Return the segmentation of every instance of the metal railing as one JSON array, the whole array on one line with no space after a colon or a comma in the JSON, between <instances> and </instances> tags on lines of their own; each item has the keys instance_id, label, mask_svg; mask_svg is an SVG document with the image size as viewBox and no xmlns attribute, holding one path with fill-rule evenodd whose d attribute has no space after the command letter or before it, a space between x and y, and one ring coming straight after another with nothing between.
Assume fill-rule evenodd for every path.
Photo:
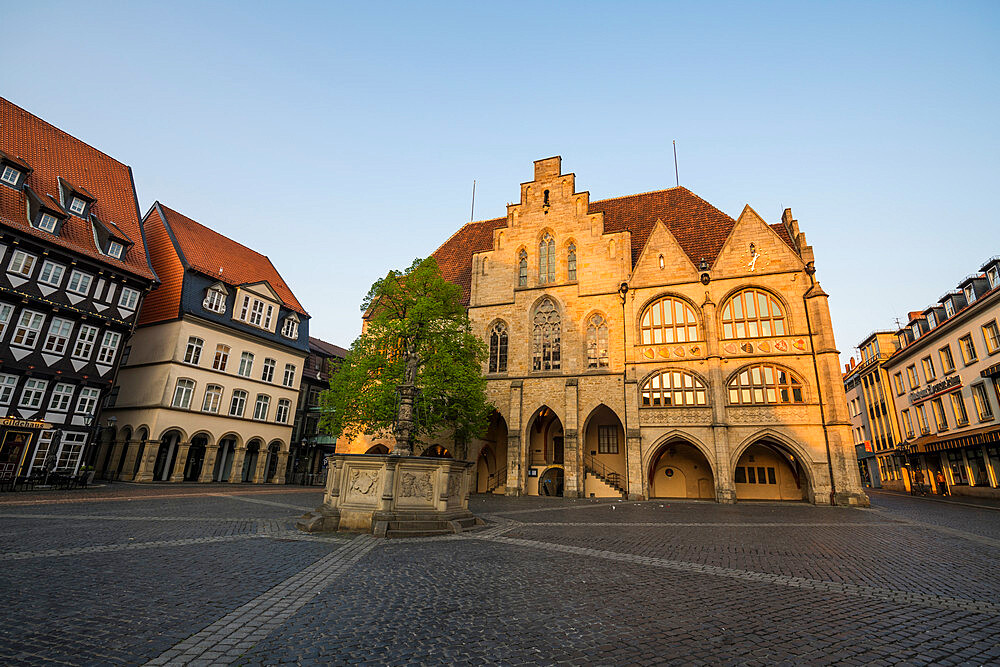
<instances>
[{"instance_id":1,"label":"metal railing","mask_svg":"<svg viewBox=\"0 0 1000 667\"><path fill-rule=\"evenodd\" d=\"M486 492L491 493L501 486L506 484L507 476L507 471L505 467L487 476L488 478Z\"/></svg>"},{"instance_id":2,"label":"metal railing","mask_svg":"<svg viewBox=\"0 0 1000 667\"><path fill-rule=\"evenodd\" d=\"M594 457L589 455L584 455L584 466L586 471L591 473L621 493L625 493L622 475Z\"/></svg>"}]
</instances>

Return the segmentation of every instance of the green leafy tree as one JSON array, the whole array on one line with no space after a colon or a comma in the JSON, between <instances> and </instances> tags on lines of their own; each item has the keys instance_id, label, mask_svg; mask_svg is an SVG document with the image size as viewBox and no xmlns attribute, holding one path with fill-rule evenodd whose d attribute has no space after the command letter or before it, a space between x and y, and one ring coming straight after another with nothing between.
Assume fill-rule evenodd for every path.
<instances>
[{"instance_id":1,"label":"green leafy tree","mask_svg":"<svg viewBox=\"0 0 1000 667\"><path fill-rule=\"evenodd\" d=\"M453 455L457 458L465 458L467 441L484 433L491 408L487 403L481 367L486 355L485 344L472 333L466 311L461 302L461 289L443 278L434 259L417 260L405 271L393 271L372 285L361 306L365 316L364 332L354 342L341 367L331 378L329 391L324 392L322 426L335 437L395 433L397 437L396 453L412 451L413 444L444 429L454 436ZM400 388L407 386L407 380L416 387L415 407L411 429L400 432Z\"/></svg>"}]
</instances>

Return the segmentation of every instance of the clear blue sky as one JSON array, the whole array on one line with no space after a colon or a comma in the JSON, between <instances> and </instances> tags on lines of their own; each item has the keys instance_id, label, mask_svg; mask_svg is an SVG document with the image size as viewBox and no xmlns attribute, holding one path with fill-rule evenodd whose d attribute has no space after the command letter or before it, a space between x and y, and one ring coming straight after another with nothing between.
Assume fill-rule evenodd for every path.
<instances>
[{"instance_id":1,"label":"clear blue sky","mask_svg":"<svg viewBox=\"0 0 1000 667\"><path fill-rule=\"evenodd\" d=\"M925 307L1000 249L995 202L1000 172L1000 2L714 3L346 3L0 2L0 11L6 67L0 70L0 94L133 167L143 212L156 199L270 256L312 316L312 334L347 347L359 331L359 300L376 277L431 252L469 217L472 179L477 179L476 218L497 217L531 176L532 160L557 154L595 199L673 186L671 141L677 139L681 183L734 217L747 202L772 223L790 206L816 250L818 276L829 295L843 360L869 330L893 326L893 318Z\"/></svg>"}]
</instances>

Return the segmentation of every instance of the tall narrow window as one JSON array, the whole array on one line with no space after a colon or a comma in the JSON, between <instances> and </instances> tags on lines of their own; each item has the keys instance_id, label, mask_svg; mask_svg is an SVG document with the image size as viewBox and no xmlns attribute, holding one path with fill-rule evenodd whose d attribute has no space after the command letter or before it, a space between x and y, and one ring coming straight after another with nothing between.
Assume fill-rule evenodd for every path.
<instances>
[{"instance_id":1,"label":"tall narrow window","mask_svg":"<svg viewBox=\"0 0 1000 667\"><path fill-rule=\"evenodd\" d=\"M619 454L618 431L616 426L612 425L599 425L598 430L598 453L605 454Z\"/></svg>"},{"instance_id":2,"label":"tall narrow window","mask_svg":"<svg viewBox=\"0 0 1000 667\"><path fill-rule=\"evenodd\" d=\"M244 351L241 355L240 366L238 372L240 376L249 377L251 376L254 357L253 353Z\"/></svg>"},{"instance_id":3,"label":"tall narrow window","mask_svg":"<svg viewBox=\"0 0 1000 667\"><path fill-rule=\"evenodd\" d=\"M994 415L988 394L983 383L971 385L971 389L977 411L978 417L980 421L988 421L993 419Z\"/></svg>"},{"instance_id":4,"label":"tall narrow window","mask_svg":"<svg viewBox=\"0 0 1000 667\"><path fill-rule=\"evenodd\" d=\"M265 358L263 365L262 375L261 379L265 382L273 382L274 372L276 365L276 360L269 358Z\"/></svg>"},{"instance_id":5,"label":"tall narrow window","mask_svg":"<svg viewBox=\"0 0 1000 667\"><path fill-rule=\"evenodd\" d=\"M290 400L286 399L280 399L277 404L275 418L275 422L284 424L287 423L291 404Z\"/></svg>"},{"instance_id":6,"label":"tall narrow window","mask_svg":"<svg viewBox=\"0 0 1000 667\"><path fill-rule=\"evenodd\" d=\"M697 340L697 323L694 311L691 306L681 300L669 297L664 297L650 304L643 313L641 320L641 339L643 345L651 345L686 342Z\"/></svg>"},{"instance_id":7,"label":"tall narrow window","mask_svg":"<svg viewBox=\"0 0 1000 667\"><path fill-rule=\"evenodd\" d=\"M72 330L72 321L57 317L53 317L51 321L46 339L44 345L44 351L58 354L62 354L66 349L69 337Z\"/></svg>"},{"instance_id":8,"label":"tall narrow window","mask_svg":"<svg viewBox=\"0 0 1000 667\"><path fill-rule=\"evenodd\" d=\"M219 413L223 390L222 386L213 384L209 384L206 388L203 404L202 411L210 413Z\"/></svg>"},{"instance_id":9,"label":"tall narrow window","mask_svg":"<svg viewBox=\"0 0 1000 667\"><path fill-rule=\"evenodd\" d=\"M781 305L775 297L761 290L747 289L736 294L723 306L722 313L723 339L733 339L778 336L786 335L785 315Z\"/></svg>"},{"instance_id":10,"label":"tall narrow window","mask_svg":"<svg viewBox=\"0 0 1000 667\"><path fill-rule=\"evenodd\" d=\"M229 413L230 416L239 417L243 417L247 398L248 395L246 391L238 389L233 391Z\"/></svg>"},{"instance_id":11,"label":"tall narrow window","mask_svg":"<svg viewBox=\"0 0 1000 667\"><path fill-rule=\"evenodd\" d=\"M288 387L293 387L295 382L295 373L296 369L293 364L285 364L282 385Z\"/></svg>"},{"instance_id":12,"label":"tall narrow window","mask_svg":"<svg viewBox=\"0 0 1000 667\"><path fill-rule=\"evenodd\" d=\"M567 262L567 277L569 281L577 281L577 261L575 244L571 243L568 247Z\"/></svg>"},{"instance_id":13,"label":"tall narrow window","mask_svg":"<svg viewBox=\"0 0 1000 667\"><path fill-rule=\"evenodd\" d=\"M270 398L268 395L258 394L256 399L253 417L253 419L262 421L266 420L269 407Z\"/></svg>"},{"instance_id":14,"label":"tall narrow window","mask_svg":"<svg viewBox=\"0 0 1000 667\"><path fill-rule=\"evenodd\" d=\"M604 317L599 314L595 314L589 319L587 329L587 350L588 368L607 368L609 364L608 349L608 330L607 323Z\"/></svg>"},{"instance_id":15,"label":"tall narrow window","mask_svg":"<svg viewBox=\"0 0 1000 667\"><path fill-rule=\"evenodd\" d=\"M191 400L195 384L193 380L181 378L177 380L174 394L172 402L172 407L186 409L190 407Z\"/></svg>"},{"instance_id":16,"label":"tall narrow window","mask_svg":"<svg viewBox=\"0 0 1000 667\"><path fill-rule=\"evenodd\" d=\"M189 337L184 357L184 362L198 366L204 341L197 337Z\"/></svg>"},{"instance_id":17,"label":"tall narrow window","mask_svg":"<svg viewBox=\"0 0 1000 667\"><path fill-rule=\"evenodd\" d=\"M98 399L100 394L100 390L92 387L82 387L79 393L76 411L84 415L90 415L94 413L97 406Z\"/></svg>"},{"instance_id":18,"label":"tall narrow window","mask_svg":"<svg viewBox=\"0 0 1000 667\"><path fill-rule=\"evenodd\" d=\"M978 357L971 334L967 334L959 339L959 343L965 365L969 365L977 361Z\"/></svg>"},{"instance_id":19,"label":"tall narrow window","mask_svg":"<svg viewBox=\"0 0 1000 667\"><path fill-rule=\"evenodd\" d=\"M533 319L533 370L538 371L559 370L561 361L561 350L560 346L561 328L561 321L559 313L551 299L545 297L536 309Z\"/></svg>"},{"instance_id":20,"label":"tall narrow window","mask_svg":"<svg viewBox=\"0 0 1000 667\"><path fill-rule=\"evenodd\" d=\"M526 287L527 285L528 268L527 263L527 252L522 249L519 254L518 263L518 285L521 287Z\"/></svg>"},{"instance_id":21,"label":"tall narrow window","mask_svg":"<svg viewBox=\"0 0 1000 667\"><path fill-rule=\"evenodd\" d=\"M213 362L213 369L221 371L225 371L227 367L229 354L231 349L230 346L222 344L218 344Z\"/></svg>"},{"instance_id":22,"label":"tall narrow window","mask_svg":"<svg viewBox=\"0 0 1000 667\"><path fill-rule=\"evenodd\" d=\"M940 359L942 364L943 372L947 374L955 370L955 366L950 347L950 343L939 350Z\"/></svg>"},{"instance_id":23,"label":"tall narrow window","mask_svg":"<svg viewBox=\"0 0 1000 667\"><path fill-rule=\"evenodd\" d=\"M555 245L553 237L547 232L542 238L539 244L539 282L543 284L555 282Z\"/></svg>"},{"instance_id":24,"label":"tall narrow window","mask_svg":"<svg viewBox=\"0 0 1000 667\"><path fill-rule=\"evenodd\" d=\"M0 338L2 338L6 330L12 316L14 309L11 305L0 303Z\"/></svg>"},{"instance_id":25,"label":"tall narrow window","mask_svg":"<svg viewBox=\"0 0 1000 667\"><path fill-rule=\"evenodd\" d=\"M116 332L106 331L103 337L101 345L98 351L98 363L102 363L111 364L114 360L121 338L121 334Z\"/></svg>"},{"instance_id":26,"label":"tall narrow window","mask_svg":"<svg viewBox=\"0 0 1000 667\"><path fill-rule=\"evenodd\" d=\"M11 341L15 345L34 348L44 320L44 315L41 313L25 310L23 310Z\"/></svg>"},{"instance_id":27,"label":"tall narrow window","mask_svg":"<svg viewBox=\"0 0 1000 667\"><path fill-rule=\"evenodd\" d=\"M957 391L950 394L952 406L956 421L956 426L963 426L968 424L968 417L961 391Z\"/></svg>"},{"instance_id":28,"label":"tall narrow window","mask_svg":"<svg viewBox=\"0 0 1000 667\"><path fill-rule=\"evenodd\" d=\"M942 400L940 398L936 398L931 401L932 409L935 419L938 432L945 431L949 428Z\"/></svg>"},{"instance_id":29,"label":"tall narrow window","mask_svg":"<svg viewBox=\"0 0 1000 667\"><path fill-rule=\"evenodd\" d=\"M489 353L489 373L502 373L507 371L507 356L508 338L507 327L504 322L497 322L492 329L490 334Z\"/></svg>"}]
</instances>

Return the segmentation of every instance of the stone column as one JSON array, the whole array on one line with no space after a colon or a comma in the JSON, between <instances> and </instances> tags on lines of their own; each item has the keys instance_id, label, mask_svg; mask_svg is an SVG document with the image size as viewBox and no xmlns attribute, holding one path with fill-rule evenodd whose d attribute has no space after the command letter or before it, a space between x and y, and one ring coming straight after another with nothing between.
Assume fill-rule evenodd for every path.
<instances>
[{"instance_id":1,"label":"stone column","mask_svg":"<svg viewBox=\"0 0 1000 667\"><path fill-rule=\"evenodd\" d=\"M133 477L133 471L135 466L135 462L139 449L142 445L140 441L136 440L130 440L126 442L125 459L121 475L122 479L129 479Z\"/></svg>"},{"instance_id":2,"label":"stone column","mask_svg":"<svg viewBox=\"0 0 1000 667\"><path fill-rule=\"evenodd\" d=\"M510 393L510 401L508 425L507 469L507 478L504 495L511 496L523 495L527 463L526 458L527 445L522 443L522 428L521 417L523 380L516 380L511 382Z\"/></svg>"},{"instance_id":3,"label":"stone column","mask_svg":"<svg viewBox=\"0 0 1000 667\"><path fill-rule=\"evenodd\" d=\"M277 455L278 458L276 472L274 480L274 484L285 484L288 459L289 457L289 453L281 450Z\"/></svg>"},{"instance_id":4,"label":"stone column","mask_svg":"<svg viewBox=\"0 0 1000 667\"><path fill-rule=\"evenodd\" d=\"M153 481L153 473L157 456L161 443L159 440L147 440L146 442L140 467L134 478L134 482L149 482Z\"/></svg>"},{"instance_id":5,"label":"stone column","mask_svg":"<svg viewBox=\"0 0 1000 667\"><path fill-rule=\"evenodd\" d=\"M184 481L184 473L190 446L190 441L179 442L176 454L172 473L169 478L169 482L180 482Z\"/></svg>"},{"instance_id":6,"label":"stone column","mask_svg":"<svg viewBox=\"0 0 1000 667\"><path fill-rule=\"evenodd\" d=\"M241 483L243 464L246 452L246 447L236 447L232 463L229 479L229 483Z\"/></svg>"},{"instance_id":7,"label":"stone column","mask_svg":"<svg viewBox=\"0 0 1000 667\"><path fill-rule=\"evenodd\" d=\"M213 475L216 461L220 447L218 444L206 446L205 457L197 482L202 483L208 483L213 481Z\"/></svg>"},{"instance_id":8,"label":"stone column","mask_svg":"<svg viewBox=\"0 0 1000 667\"><path fill-rule=\"evenodd\" d=\"M112 473L117 471L117 466L122 454L122 450L127 441L122 440L115 440L110 457L105 468L102 472L107 473Z\"/></svg>"},{"instance_id":9,"label":"stone column","mask_svg":"<svg viewBox=\"0 0 1000 667\"><path fill-rule=\"evenodd\" d=\"M256 468L252 476L252 482L255 484L262 484L266 481L265 477L266 475L267 463L270 453L266 450L259 450L256 463Z\"/></svg>"},{"instance_id":10,"label":"stone column","mask_svg":"<svg viewBox=\"0 0 1000 667\"><path fill-rule=\"evenodd\" d=\"M627 492L628 499L636 500L643 499L646 494L644 488L644 474L642 462L642 445L638 403L638 385L634 376L635 370L631 368L625 381L625 408L628 426L625 435L628 485Z\"/></svg>"},{"instance_id":11,"label":"stone column","mask_svg":"<svg viewBox=\"0 0 1000 667\"><path fill-rule=\"evenodd\" d=\"M563 454L564 478L564 497L575 498L583 496L585 475L583 470L582 451L579 443L578 430L578 382L576 378L566 379L564 402L564 414L566 422L563 429L563 440L564 450Z\"/></svg>"},{"instance_id":12,"label":"stone column","mask_svg":"<svg viewBox=\"0 0 1000 667\"><path fill-rule=\"evenodd\" d=\"M717 307L706 290L705 300L702 305L707 355L707 377L709 388L709 400L712 412L712 443L715 460L710 462L714 468L716 500L720 503L731 504L736 502L735 486L731 446L729 440L726 387L718 336Z\"/></svg>"}]
</instances>

